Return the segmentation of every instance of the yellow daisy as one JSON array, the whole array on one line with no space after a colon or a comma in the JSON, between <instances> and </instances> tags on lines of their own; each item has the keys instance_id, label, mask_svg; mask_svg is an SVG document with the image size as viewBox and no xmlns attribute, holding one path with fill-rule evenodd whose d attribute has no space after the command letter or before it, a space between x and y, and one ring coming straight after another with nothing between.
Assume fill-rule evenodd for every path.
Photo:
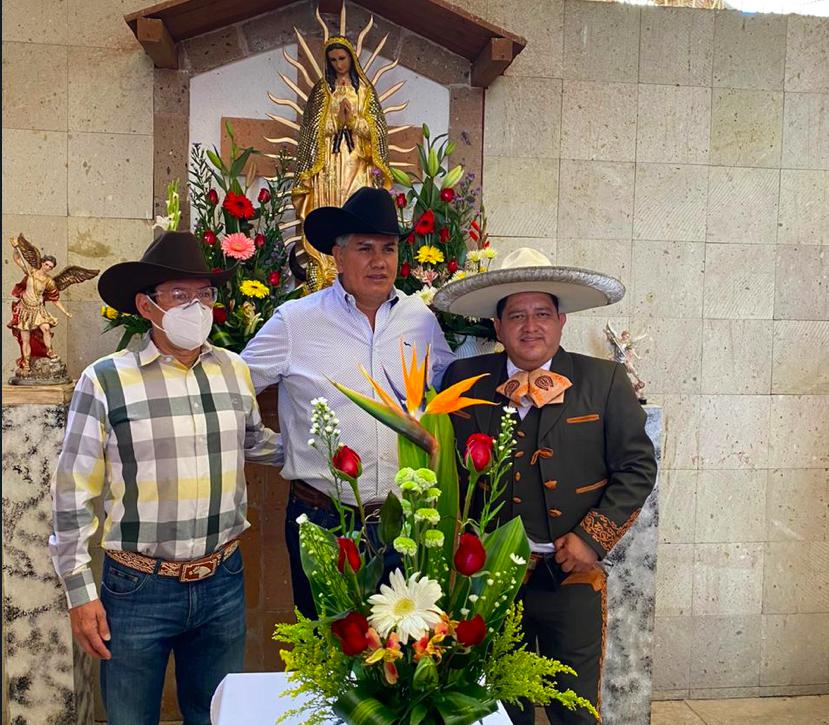
<instances>
[{"instance_id":1,"label":"yellow daisy","mask_svg":"<svg viewBox=\"0 0 829 725\"><path fill-rule=\"evenodd\" d=\"M421 263L427 263L436 264L444 262L444 255L436 246L425 245L418 250L416 257L417 261Z\"/></svg>"},{"instance_id":2,"label":"yellow daisy","mask_svg":"<svg viewBox=\"0 0 829 725\"><path fill-rule=\"evenodd\" d=\"M242 294L247 297L263 298L267 296L269 292L268 288L262 283L256 280L247 279L241 282L239 289Z\"/></svg>"}]
</instances>

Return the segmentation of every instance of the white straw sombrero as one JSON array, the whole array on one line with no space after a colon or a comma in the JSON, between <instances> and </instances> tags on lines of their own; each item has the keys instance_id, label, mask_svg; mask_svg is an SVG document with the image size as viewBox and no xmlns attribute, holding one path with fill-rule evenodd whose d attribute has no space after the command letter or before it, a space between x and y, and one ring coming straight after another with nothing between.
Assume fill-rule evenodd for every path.
<instances>
[{"instance_id":1,"label":"white straw sombrero","mask_svg":"<svg viewBox=\"0 0 829 725\"><path fill-rule=\"evenodd\" d=\"M554 266L544 254L534 249L525 247L513 251L505 257L499 269L470 276L447 284L436 293L432 305L439 310L468 317L495 318L498 301L510 295L525 292L543 292L555 295L559 301L559 312L568 313L612 304L621 300L625 292L624 285L614 277L590 270L570 267Z\"/></svg>"}]
</instances>

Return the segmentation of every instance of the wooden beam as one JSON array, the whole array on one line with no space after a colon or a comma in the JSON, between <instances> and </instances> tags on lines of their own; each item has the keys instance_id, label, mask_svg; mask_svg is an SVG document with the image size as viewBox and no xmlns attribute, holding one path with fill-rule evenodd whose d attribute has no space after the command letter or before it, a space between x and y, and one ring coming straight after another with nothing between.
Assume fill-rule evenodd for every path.
<instances>
[{"instance_id":1,"label":"wooden beam","mask_svg":"<svg viewBox=\"0 0 829 725\"><path fill-rule=\"evenodd\" d=\"M470 83L473 87L488 87L510 64L514 57L513 42L510 38L492 37L472 64Z\"/></svg>"},{"instance_id":2,"label":"wooden beam","mask_svg":"<svg viewBox=\"0 0 829 725\"><path fill-rule=\"evenodd\" d=\"M155 18L137 17L136 37L153 61L157 68L178 69L178 54L176 45L169 33L163 21Z\"/></svg>"}]
</instances>

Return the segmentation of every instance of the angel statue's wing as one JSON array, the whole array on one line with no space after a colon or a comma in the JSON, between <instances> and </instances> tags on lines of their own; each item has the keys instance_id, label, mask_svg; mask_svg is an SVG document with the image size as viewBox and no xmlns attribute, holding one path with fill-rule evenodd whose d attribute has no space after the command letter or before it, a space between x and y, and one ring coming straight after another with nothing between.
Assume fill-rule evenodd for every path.
<instances>
[{"instance_id":1,"label":"angel statue's wing","mask_svg":"<svg viewBox=\"0 0 829 725\"><path fill-rule=\"evenodd\" d=\"M41 265L41 254L37 247L27 240L23 234L19 234L17 238L15 246L30 267L34 269L39 269Z\"/></svg>"},{"instance_id":2,"label":"angel statue's wing","mask_svg":"<svg viewBox=\"0 0 829 725\"><path fill-rule=\"evenodd\" d=\"M58 274L54 276L53 280L58 289L61 291L71 285L89 280L93 278L99 274L100 270L96 269L88 269L74 265L70 265L65 268Z\"/></svg>"}]
</instances>

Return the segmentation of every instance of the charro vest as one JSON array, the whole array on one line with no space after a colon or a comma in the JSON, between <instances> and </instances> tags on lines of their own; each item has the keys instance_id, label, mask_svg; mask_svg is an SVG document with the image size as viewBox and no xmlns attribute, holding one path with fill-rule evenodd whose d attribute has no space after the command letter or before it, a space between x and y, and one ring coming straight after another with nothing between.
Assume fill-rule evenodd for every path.
<instances>
[{"instance_id":1,"label":"charro vest","mask_svg":"<svg viewBox=\"0 0 829 725\"><path fill-rule=\"evenodd\" d=\"M512 478L511 484L508 488L505 509L512 508L512 515L503 518L521 517L527 534L531 540L540 543L552 542L553 538L549 526L550 519L547 509L539 466L537 465L539 445L539 427L541 412L539 408L531 407L516 430L516 447L513 455Z\"/></svg>"}]
</instances>

